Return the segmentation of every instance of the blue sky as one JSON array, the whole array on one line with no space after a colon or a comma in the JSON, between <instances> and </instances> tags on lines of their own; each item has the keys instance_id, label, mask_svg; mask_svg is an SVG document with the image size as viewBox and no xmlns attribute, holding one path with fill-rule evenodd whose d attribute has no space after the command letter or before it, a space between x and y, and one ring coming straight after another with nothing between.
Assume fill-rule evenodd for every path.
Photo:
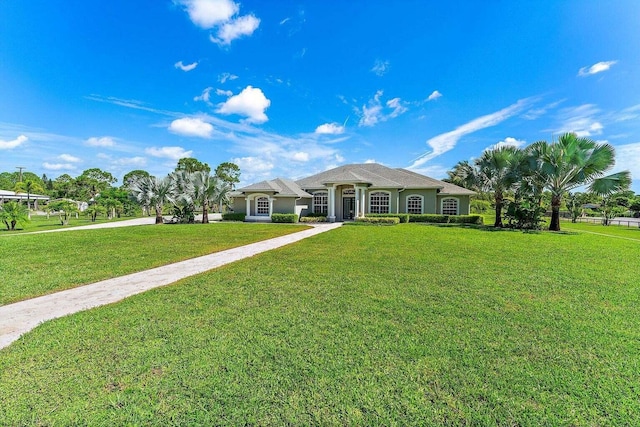
<instances>
[{"instance_id":1,"label":"blue sky","mask_svg":"<svg viewBox=\"0 0 640 427\"><path fill-rule=\"evenodd\" d=\"M297 178L343 164L375 161L393 167L406 167L439 179L458 161L473 159L495 144L524 145L569 131L614 145L618 161L613 171L629 169L635 178L633 190L640 190L640 1L523 1L345 1L115 0L104 2L69 0L64 2L7 0L0 2L0 171L15 171L17 166L54 178L64 173L76 176L86 169L98 166L119 178L129 171L141 168L161 177L174 169L179 157L194 157L213 166L229 160L241 166L243 185L275 176Z\"/></svg>"}]
</instances>

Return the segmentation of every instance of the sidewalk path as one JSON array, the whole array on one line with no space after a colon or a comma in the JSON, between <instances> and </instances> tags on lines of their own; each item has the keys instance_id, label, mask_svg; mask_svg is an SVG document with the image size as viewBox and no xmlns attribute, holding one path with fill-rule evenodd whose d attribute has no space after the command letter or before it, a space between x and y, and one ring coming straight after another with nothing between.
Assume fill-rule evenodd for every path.
<instances>
[{"instance_id":1,"label":"sidewalk path","mask_svg":"<svg viewBox=\"0 0 640 427\"><path fill-rule=\"evenodd\" d=\"M42 322L99 306L119 301L129 296L137 294L153 288L167 285L184 278L214 269L220 266L253 256L262 252L281 247L324 232L340 227L341 223L315 225L311 229L215 253L168 265L51 294L0 307L0 349L7 346Z\"/></svg>"}]
</instances>

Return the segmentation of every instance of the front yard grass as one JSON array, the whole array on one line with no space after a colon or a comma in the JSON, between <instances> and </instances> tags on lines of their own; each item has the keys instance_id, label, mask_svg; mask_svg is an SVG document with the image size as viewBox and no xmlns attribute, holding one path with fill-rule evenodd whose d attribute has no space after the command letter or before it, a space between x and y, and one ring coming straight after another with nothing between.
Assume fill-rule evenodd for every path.
<instances>
[{"instance_id":1,"label":"front yard grass","mask_svg":"<svg viewBox=\"0 0 640 427\"><path fill-rule=\"evenodd\" d=\"M406 224L393 227L344 227L114 304L45 323L0 353L0 418L7 425L507 425L640 425L640 333L639 266L635 263L640 245L633 241L582 233L532 233Z\"/></svg>"},{"instance_id":2,"label":"front yard grass","mask_svg":"<svg viewBox=\"0 0 640 427\"><path fill-rule=\"evenodd\" d=\"M173 225L148 225L108 229L78 230L54 233L23 235L8 235L0 238L0 270L2 277L0 284L0 305L90 283L152 268L295 232L309 227L303 226L268 224L213 223L209 224Z\"/></svg>"}]
</instances>

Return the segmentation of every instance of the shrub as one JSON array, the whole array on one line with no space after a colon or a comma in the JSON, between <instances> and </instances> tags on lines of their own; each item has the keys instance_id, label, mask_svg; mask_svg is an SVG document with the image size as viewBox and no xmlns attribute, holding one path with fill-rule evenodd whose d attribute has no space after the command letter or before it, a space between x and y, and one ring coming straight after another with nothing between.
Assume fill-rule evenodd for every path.
<instances>
[{"instance_id":1,"label":"shrub","mask_svg":"<svg viewBox=\"0 0 640 427\"><path fill-rule=\"evenodd\" d=\"M356 218L354 223L361 225L367 224L368 225L395 225L400 223L400 219L396 216L392 217L364 217Z\"/></svg>"},{"instance_id":2,"label":"shrub","mask_svg":"<svg viewBox=\"0 0 640 427\"><path fill-rule=\"evenodd\" d=\"M310 212L306 214L305 217L316 217L320 218L321 217L325 217L325 219L327 215L326 213L322 213Z\"/></svg>"},{"instance_id":3,"label":"shrub","mask_svg":"<svg viewBox=\"0 0 640 427\"><path fill-rule=\"evenodd\" d=\"M246 214L242 213L229 212L227 213L222 214L222 219L226 221L244 221L245 219Z\"/></svg>"},{"instance_id":4,"label":"shrub","mask_svg":"<svg viewBox=\"0 0 640 427\"><path fill-rule=\"evenodd\" d=\"M271 219L273 223L294 223L298 222L298 215L294 214L289 214L276 213L272 214Z\"/></svg>"},{"instance_id":5,"label":"shrub","mask_svg":"<svg viewBox=\"0 0 640 427\"><path fill-rule=\"evenodd\" d=\"M397 214L366 214L365 217L370 218L397 218L399 219L399 223L408 223L409 221L409 214L399 213Z\"/></svg>"},{"instance_id":6,"label":"shrub","mask_svg":"<svg viewBox=\"0 0 640 427\"><path fill-rule=\"evenodd\" d=\"M449 223L449 215L427 214L410 214L409 217L409 222L437 223Z\"/></svg>"},{"instance_id":7,"label":"shrub","mask_svg":"<svg viewBox=\"0 0 640 427\"><path fill-rule=\"evenodd\" d=\"M327 222L327 220L326 216L306 216L299 218L299 222L308 223L314 223Z\"/></svg>"},{"instance_id":8,"label":"shrub","mask_svg":"<svg viewBox=\"0 0 640 427\"><path fill-rule=\"evenodd\" d=\"M484 225L483 219L481 215L458 215L456 216L449 216L449 223L468 224Z\"/></svg>"}]
</instances>

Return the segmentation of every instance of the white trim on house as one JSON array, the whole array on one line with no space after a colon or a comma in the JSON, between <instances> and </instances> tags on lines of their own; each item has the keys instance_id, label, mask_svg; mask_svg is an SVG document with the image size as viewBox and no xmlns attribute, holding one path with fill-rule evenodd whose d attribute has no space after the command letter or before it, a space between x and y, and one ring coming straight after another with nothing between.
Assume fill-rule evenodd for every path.
<instances>
[{"instance_id":1,"label":"white trim on house","mask_svg":"<svg viewBox=\"0 0 640 427\"><path fill-rule=\"evenodd\" d=\"M440 202L440 213L443 215L459 215L460 206L460 202L459 198L447 196L447 197L442 198ZM455 213L445 213L444 210L444 201L454 200L456 203L455 209Z\"/></svg>"},{"instance_id":2,"label":"white trim on house","mask_svg":"<svg viewBox=\"0 0 640 427\"><path fill-rule=\"evenodd\" d=\"M368 213L377 213L386 214L391 213L391 192L386 190L374 190L369 192L369 196L368 198L369 202L369 206ZM386 206L386 212L381 211L384 206L380 203L376 205L378 212L373 212L373 206L372 197L381 197L380 194L386 194L387 205Z\"/></svg>"},{"instance_id":3,"label":"white trim on house","mask_svg":"<svg viewBox=\"0 0 640 427\"><path fill-rule=\"evenodd\" d=\"M419 194L410 194L406 196L405 202L405 212L408 213L416 213L423 214L424 212L424 196ZM420 211L418 212L410 212L409 205L409 203L411 198L419 198L420 200Z\"/></svg>"}]
</instances>

